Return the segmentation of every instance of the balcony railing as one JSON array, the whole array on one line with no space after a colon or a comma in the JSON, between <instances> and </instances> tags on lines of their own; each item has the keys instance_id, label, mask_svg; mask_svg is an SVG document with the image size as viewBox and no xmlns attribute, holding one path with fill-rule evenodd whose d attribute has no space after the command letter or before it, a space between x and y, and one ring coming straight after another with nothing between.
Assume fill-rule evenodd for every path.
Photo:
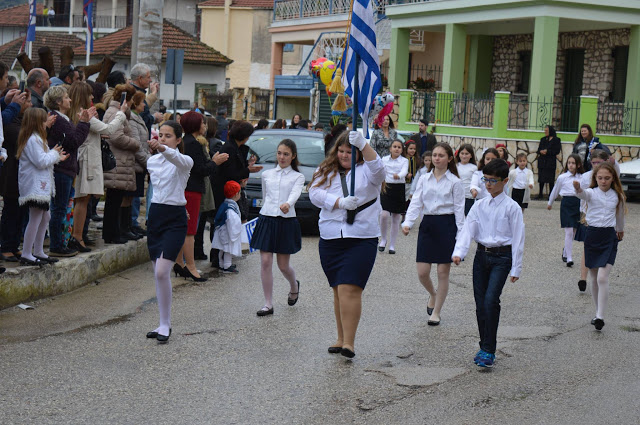
<instances>
[{"instance_id":1,"label":"balcony railing","mask_svg":"<svg viewBox=\"0 0 640 425\"><path fill-rule=\"evenodd\" d=\"M274 0L274 13L273 18L274 22L300 19L343 14L347 14L350 9L350 0ZM384 16L385 7L388 3L388 0L371 0L378 19Z\"/></svg>"},{"instance_id":2,"label":"balcony railing","mask_svg":"<svg viewBox=\"0 0 640 425\"><path fill-rule=\"evenodd\" d=\"M112 27L112 16L108 15L99 15L94 17L94 29L111 28L119 29L124 28L132 22L128 22L127 16L115 16L115 25ZM41 15L36 16L36 26L46 27L63 28L69 27L69 15L61 15L57 14L52 17ZM84 27L86 26L83 15L77 15L73 14L73 27Z\"/></svg>"},{"instance_id":3,"label":"balcony railing","mask_svg":"<svg viewBox=\"0 0 640 425\"><path fill-rule=\"evenodd\" d=\"M597 129L598 133L620 135L640 135L640 102L614 102L606 101L598 103Z\"/></svg>"}]
</instances>

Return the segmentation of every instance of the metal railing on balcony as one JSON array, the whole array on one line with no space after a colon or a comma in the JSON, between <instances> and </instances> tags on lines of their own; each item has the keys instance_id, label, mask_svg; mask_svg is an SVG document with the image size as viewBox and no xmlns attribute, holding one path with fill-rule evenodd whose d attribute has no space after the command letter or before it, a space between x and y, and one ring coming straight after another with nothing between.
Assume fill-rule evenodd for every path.
<instances>
[{"instance_id":1,"label":"metal railing on balcony","mask_svg":"<svg viewBox=\"0 0 640 425\"><path fill-rule=\"evenodd\" d=\"M493 127L493 120L495 100L494 95L474 95L466 93L446 93L440 92L436 94L435 122L457 126L484 127Z\"/></svg>"},{"instance_id":2,"label":"metal railing on balcony","mask_svg":"<svg viewBox=\"0 0 640 425\"><path fill-rule=\"evenodd\" d=\"M274 0L274 8L273 21L275 22L306 18L344 14L348 13L350 9L350 0ZM388 0L371 0L378 19L384 16L385 7L388 3Z\"/></svg>"},{"instance_id":3,"label":"metal railing on balcony","mask_svg":"<svg viewBox=\"0 0 640 425\"><path fill-rule=\"evenodd\" d=\"M94 29L107 28L114 28L119 29L124 28L131 22L127 22L127 16L115 16L115 25L112 27L112 16L108 15L99 15L94 17ZM52 17L41 15L36 16L36 26L60 28L69 27L69 20L70 16L58 14ZM85 19L83 15L73 15L73 27L86 27Z\"/></svg>"},{"instance_id":4,"label":"metal railing on balcony","mask_svg":"<svg viewBox=\"0 0 640 425\"><path fill-rule=\"evenodd\" d=\"M573 97L562 99L547 99L538 97L534 100L530 100L528 95L523 95L511 94L509 102L508 129L520 129L541 131L548 125L554 126L556 130L572 132L577 130L579 125L580 97Z\"/></svg>"},{"instance_id":5,"label":"metal railing on balcony","mask_svg":"<svg viewBox=\"0 0 640 425\"><path fill-rule=\"evenodd\" d=\"M417 122L423 119L430 123L435 123L436 103L436 93L432 92L418 91L414 91L412 99L413 101L412 114L411 118L412 122Z\"/></svg>"},{"instance_id":6,"label":"metal railing on balcony","mask_svg":"<svg viewBox=\"0 0 640 425\"><path fill-rule=\"evenodd\" d=\"M597 132L601 134L626 135L640 135L640 102L619 102L606 101L598 103L597 126Z\"/></svg>"}]
</instances>

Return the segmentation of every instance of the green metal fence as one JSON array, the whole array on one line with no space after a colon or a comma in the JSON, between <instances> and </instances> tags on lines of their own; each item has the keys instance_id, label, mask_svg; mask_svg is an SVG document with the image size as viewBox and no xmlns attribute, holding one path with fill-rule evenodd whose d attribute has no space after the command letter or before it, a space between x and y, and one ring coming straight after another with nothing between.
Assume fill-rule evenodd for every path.
<instances>
[{"instance_id":1,"label":"green metal fence","mask_svg":"<svg viewBox=\"0 0 640 425\"><path fill-rule=\"evenodd\" d=\"M640 135L640 102L636 102L630 101L626 102L617 102L606 101L598 103L597 128L597 133L619 135Z\"/></svg>"}]
</instances>

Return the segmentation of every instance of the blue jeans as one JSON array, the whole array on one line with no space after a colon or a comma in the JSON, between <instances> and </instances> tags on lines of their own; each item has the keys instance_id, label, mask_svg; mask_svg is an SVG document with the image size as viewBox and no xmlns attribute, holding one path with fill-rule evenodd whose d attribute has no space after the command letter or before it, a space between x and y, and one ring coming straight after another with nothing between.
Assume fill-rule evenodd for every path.
<instances>
[{"instance_id":1,"label":"blue jeans","mask_svg":"<svg viewBox=\"0 0 640 425\"><path fill-rule=\"evenodd\" d=\"M141 201L140 202L140 197L135 197L132 199L131 210L131 226L134 227L139 227L138 219L140 211Z\"/></svg>"},{"instance_id":2,"label":"blue jeans","mask_svg":"<svg viewBox=\"0 0 640 425\"><path fill-rule=\"evenodd\" d=\"M63 227L64 218L65 218L73 184L73 178L65 174L58 172L54 172L54 178L56 193L51 202L51 219L49 224L50 246L50 250L60 250L64 248Z\"/></svg>"},{"instance_id":3,"label":"blue jeans","mask_svg":"<svg viewBox=\"0 0 640 425\"><path fill-rule=\"evenodd\" d=\"M480 349L495 355L497 334L500 314L500 296L512 266L512 257L511 252L503 253L489 253L478 250L475 256L473 267L473 285L477 320L480 337Z\"/></svg>"}]
</instances>

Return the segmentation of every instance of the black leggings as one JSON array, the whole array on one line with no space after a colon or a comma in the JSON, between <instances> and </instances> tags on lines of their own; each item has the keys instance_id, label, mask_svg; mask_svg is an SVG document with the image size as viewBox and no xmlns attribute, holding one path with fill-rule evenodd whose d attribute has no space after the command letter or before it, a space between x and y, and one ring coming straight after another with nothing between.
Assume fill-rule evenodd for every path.
<instances>
[{"instance_id":1,"label":"black leggings","mask_svg":"<svg viewBox=\"0 0 640 425\"><path fill-rule=\"evenodd\" d=\"M554 184L552 181L551 183L539 183L540 190L539 197L541 198L543 197L544 187L547 184L549 185L549 189L548 194L550 195L553 190L554 186Z\"/></svg>"}]
</instances>

